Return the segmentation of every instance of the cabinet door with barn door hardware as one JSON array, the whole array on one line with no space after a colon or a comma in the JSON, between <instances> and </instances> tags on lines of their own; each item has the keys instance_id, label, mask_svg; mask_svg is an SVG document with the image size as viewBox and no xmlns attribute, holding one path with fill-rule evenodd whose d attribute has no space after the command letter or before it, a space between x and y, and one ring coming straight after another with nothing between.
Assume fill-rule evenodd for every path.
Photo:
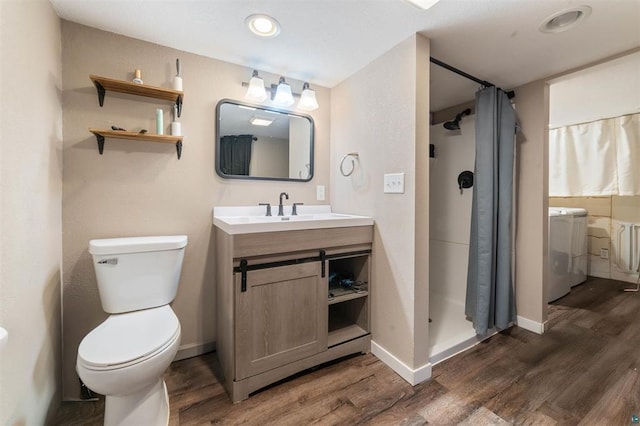
<instances>
[{"instance_id":1,"label":"cabinet door with barn door hardware","mask_svg":"<svg viewBox=\"0 0 640 426\"><path fill-rule=\"evenodd\" d=\"M235 339L237 359L235 380L241 380L313 355L326 350L327 346L327 312L325 300L327 296L326 281L321 276L321 261L246 271L246 285L241 284L242 273L235 273L236 323Z\"/></svg>"}]
</instances>

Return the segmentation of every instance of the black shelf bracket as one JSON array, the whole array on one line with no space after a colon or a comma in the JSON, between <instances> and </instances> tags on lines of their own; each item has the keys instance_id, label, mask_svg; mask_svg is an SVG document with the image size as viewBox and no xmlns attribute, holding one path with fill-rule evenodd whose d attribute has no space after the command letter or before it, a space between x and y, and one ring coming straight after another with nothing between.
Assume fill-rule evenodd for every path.
<instances>
[{"instance_id":1,"label":"black shelf bracket","mask_svg":"<svg viewBox=\"0 0 640 426\"><path fill-rule=\"evenodd\" d=\"M176 98L177 114L179 118L181 116L182 106L182 95L178 95L177 100Z\"/></svg>"},{"instance_id":2,"label":"black shelf bracket","mask_svg":"<svg viewBox=\"0 0 640 426\"><path fill-rule=\"evenodd\" d=\"M176 142L177 157L179 161L181 159L182 149L182 141L180 140Z\"/></svg>"},{"instance_id":3,"label":"black shelf bracket","mask_svg":"<svg viewBox=\"0 0 640 426\"><path fill-rule=\"evenodd\" d=\"M104 145L105 137L99 134L95 134L98 146L99 154L102 155L104 150Z\"/></svg>"},{"instance_id":4,"label":"black shelf bracket","mask_svg":"<svg viewBox=\"0 0 640 426\"><path fill-rule=\"evenodd\" d=\"M99 82L95 81L94 82L94 83L96 87L98 95L99 103L100 107L102 107L104 103L104 100L106 91L102 85Z\"/></svg>"}]
</instances>

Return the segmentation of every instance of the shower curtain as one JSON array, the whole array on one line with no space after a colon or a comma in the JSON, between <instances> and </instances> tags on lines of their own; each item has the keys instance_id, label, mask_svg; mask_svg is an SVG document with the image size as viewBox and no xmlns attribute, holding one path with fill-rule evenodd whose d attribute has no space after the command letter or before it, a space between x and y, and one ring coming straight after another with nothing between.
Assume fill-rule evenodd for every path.
<instances>
[{"instance_id":1,"label":"shower curtain","mask_svg":"<svg viewBox=\"0 0 640 426\"><path fill-rule=\"evenodd\" d=\"M506 329L515 319L515 304L512 277L512 234L511 230L512 218L513 182L516 124L515 112L505 92L495 87L486 87L476 93L475 109L476 119L476 143L475 180L473 190L472 216L465 311L466 316L472 320L474 329L478 335L486 335L489 328Z\"/></svg>"},{"instance_id":2,"label":"shower curtain","mask_svg":"<svg viewBox=\"0 0 640 426\"><path fill-rule=\"evenodd\" d=\"M220 167L222 172L226 175L235 175L248 176L250 172L250 165L253 139L253 135L228 135L221 137L220 144Z\"/></svg>"}]
</instances>

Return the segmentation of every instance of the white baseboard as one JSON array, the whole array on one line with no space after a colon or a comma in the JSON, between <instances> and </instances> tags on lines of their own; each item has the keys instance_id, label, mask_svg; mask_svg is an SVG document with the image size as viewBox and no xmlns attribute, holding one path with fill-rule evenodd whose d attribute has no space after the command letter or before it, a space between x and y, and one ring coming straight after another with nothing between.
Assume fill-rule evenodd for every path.
<instances>
[{"instance_id":1,"label":"white baseboard","mask_svg":"<svg viewBox=\"0 0 640 426\"><path fill-rule=\"evenodd\" d=\"M545 330L545 323L540 323L517 315L517 326L537 334L543 334Z\"/></svg>"},{"instance_id":2,"label":"white baseboard","mask_svg":"<svg viewBox=\"0 0 640 426\"><path fill-rule=\"evenodd\" d=\"M193 357L207 353L215 351L216 347L215 341L211 342L196 344L192 344L184 345L180 346L176 355L173 361L177 361Z\"/></svg>"},{"instance_id":3,"label":"white baseboard","mask_svg":"<svg viewBox=\"0 0 640 426\"><path fill-rule=\"evenodd\" d=\"M377 343L373 341L371 343L371 353L374 355L391 368L406 381L413 386L431 378L432 374L432 364L428 363L417 369L413 369L409 367Z\"/></svg>"}]
</instances>

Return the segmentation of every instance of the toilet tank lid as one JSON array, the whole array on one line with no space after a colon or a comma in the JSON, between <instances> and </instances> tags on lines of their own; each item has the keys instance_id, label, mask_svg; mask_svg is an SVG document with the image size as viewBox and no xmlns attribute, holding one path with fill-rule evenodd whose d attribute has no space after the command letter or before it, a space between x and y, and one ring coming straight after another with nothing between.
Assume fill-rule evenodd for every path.
<instances>
[{"instance_id":1,"label":"toilet tank lid","mask_svg":"<svg viewBox=\"0 0 640 426\"><path fill-rule=\"evenodd\" d=\"M89 241L89 252L94 255L103 255L144 252L160 251L180 249L187 245L187 236L182 235L176 236L158 236L136 237L101 239L97 239Z\"/></svg>"}]
</instances>

